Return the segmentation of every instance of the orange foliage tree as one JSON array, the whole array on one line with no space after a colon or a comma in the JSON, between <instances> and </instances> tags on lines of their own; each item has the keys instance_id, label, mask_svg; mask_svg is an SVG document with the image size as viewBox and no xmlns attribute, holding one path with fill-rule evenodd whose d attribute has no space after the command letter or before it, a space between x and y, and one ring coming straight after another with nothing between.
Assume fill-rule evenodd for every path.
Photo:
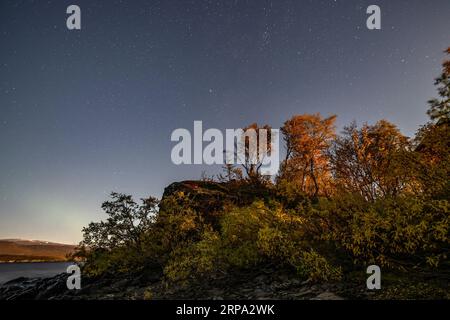
<instances>
[{"instance_id":1,"label":"orange foliage tree","mask_svg":"<svg viewBox=\"0 0 450 320\"><path fill-rule=\"evenodd\" d=\"M408 187L411 181L410 169L405 167L405 160L410 149L408 138L402 135L396 126L385 120L380 120L374 125L365 124L359 129L354 123L344 128L342 136L338 137L334 143L331 155L333 167L333 172L337 185L346 192L358 193L366 199L371 201L381 197L397 195Z\"/></svg>"},{"instance_id":2,"label":"orange foliage tree","mask_svg":"<svg viewBox=\"0 0 450 320\"><path fill-rule=\"evenodd\" d=\"M335 137L335 124L336 116L334 115L324 119L319 113L316 114L308 114L298 115L285 122L281 130L284 136L287 152L285 160L283 163L279 179L281 180L285 179L294 182L299 188L303 192L314 197L330 192L330 183L331 179L329 161L328 150L332 141Z\"/></svg>"}]
</instances>

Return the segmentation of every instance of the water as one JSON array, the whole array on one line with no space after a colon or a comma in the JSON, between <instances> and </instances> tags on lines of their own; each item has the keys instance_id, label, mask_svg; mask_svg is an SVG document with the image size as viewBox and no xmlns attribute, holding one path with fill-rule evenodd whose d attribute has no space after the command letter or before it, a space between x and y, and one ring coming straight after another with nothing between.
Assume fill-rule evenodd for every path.
<instances>
[{"instance_id":1,"label":"water","mask_svg":"<svg viewBox=\"0 0 450 320\"><path fill-rule=\"evenodd\" d=\"M56 262L52 263L0 263L0 284L2 284L9 281L20 277L35 278L40 277L44 278L47 277L51 277L61 273L66 272L68 266L74 263L66 262Z\"/></svg>"}]
</instances>

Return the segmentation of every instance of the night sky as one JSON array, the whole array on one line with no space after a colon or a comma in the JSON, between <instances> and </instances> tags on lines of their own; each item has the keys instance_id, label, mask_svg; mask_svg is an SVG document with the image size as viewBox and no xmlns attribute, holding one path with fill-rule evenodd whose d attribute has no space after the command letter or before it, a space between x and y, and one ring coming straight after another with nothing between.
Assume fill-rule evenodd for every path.
<instances>
[{"instance_id":1,"label":"night sky","mask_svg":"<svg viewBox=\"0 0 450 320\"><path fill-rule=\"evenodd\" d=\"M339 128L353 120L373 122L385 118L397 124L404 134L411 135L426 121L427 100L436 95L433 80L440 73L444 49L450 46L450 0L420 0L355 1L349 0L274 1L250 0L223 1L75 0L34 1L0 0L0 238L23 238L75 243L81 240L81 227L104 218L100 206L112 190L132 194L137 198L150 195L161 196L164 187L174 181L199 178L204 169L209 175L217 172L217 167L173 165L169 154L175 143L170 141L170 133L177 128L193 129L193 120L202 120L205 128L240 128L254 122L278 127L294 114L320 112L324 115L337 114ZM82 13L82 31L69 31L66 27L66 9L71 3L80 6ZM369 31L366 27L366 9L371 3L381 6L382 30Z\"/></svg>"}]
</instances>

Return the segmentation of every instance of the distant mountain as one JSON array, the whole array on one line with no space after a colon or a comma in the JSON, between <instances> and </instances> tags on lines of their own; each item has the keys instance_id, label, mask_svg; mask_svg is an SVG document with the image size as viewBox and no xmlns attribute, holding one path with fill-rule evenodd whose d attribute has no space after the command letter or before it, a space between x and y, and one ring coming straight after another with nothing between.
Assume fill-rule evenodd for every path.
<instances>
[{"instance_id":1,"label":"distant mountain","mask_svg":"<svg viewBox=\"0 0 450 320\"><path fill-rule=\"evenodd\" d=\"M62 261L66 260L66 255L74 251L75 246L73 245L62 244L45 241L35 240L11 239L0 240L0 262L39 261Z\"/></svg>"}]
</instances>

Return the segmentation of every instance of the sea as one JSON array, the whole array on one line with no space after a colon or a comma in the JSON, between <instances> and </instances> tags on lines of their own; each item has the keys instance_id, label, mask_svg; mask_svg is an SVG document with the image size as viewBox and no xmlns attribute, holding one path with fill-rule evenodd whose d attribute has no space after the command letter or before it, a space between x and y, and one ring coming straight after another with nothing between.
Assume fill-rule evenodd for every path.
<instances>
[{"instance_id":1,"label":"sea","mask_svg":"<svg viewBox=\"0 0 450 320\"><path fill-rule=\"evenodd\" d=\"M32 278L42 278L51 277L56 275L67 271L67 267L74 263L68 262L31 262L29 263L0 263L0 285L4 284L4 283L21 277Z\"/></svg>"}]
</instances>

